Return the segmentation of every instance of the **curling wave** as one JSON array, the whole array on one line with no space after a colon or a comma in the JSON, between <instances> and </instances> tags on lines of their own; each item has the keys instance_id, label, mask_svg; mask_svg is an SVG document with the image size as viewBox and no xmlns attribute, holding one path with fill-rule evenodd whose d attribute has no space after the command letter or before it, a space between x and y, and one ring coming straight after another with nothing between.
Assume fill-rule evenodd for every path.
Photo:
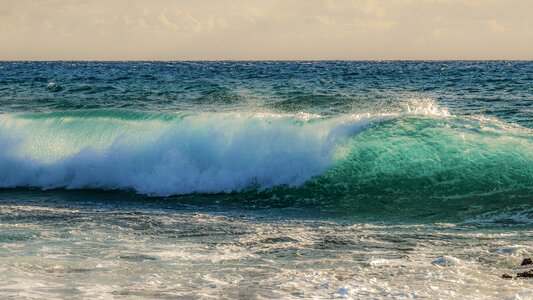
<instances>
[{"instance_id":1,"label":"curling wave","mask_svg":"<svg viewBox=\"0 0 533 300\"><path fill-rule=\"evenodd\" d=\"M0 115L0 142L1 146L0 163L0 187L81 188L132 189L142 194L164 196L179 194L228 192L237 191L254 187L262 189L278 185L296 186L323 172L342 156L351 135L369 125L370 121L347 122L343 119L325 119L310 115L236 114L200 114L188 115L150 114L122 111L90 111L86 112L21 115Z\"/></svg>"},{"instance_id":2,"label":"curling wave","mask_svg":"<svg viewBox=\"0 0 533 300\"><path fill-rule=\"evenodd\" d=\"M265 191L277 186L283 187L288 196L296 191L314 197L327 197L335 194L339 199L391 195L397 198L418 196L449 198L491 194L500 191L519 190L529 192L533 182L533 144L531 132L526 128L479 117L455 117L444 108L428 105L422 107L410 108L404 112L326 117L308 114L226 113L169 114L116 110L102 110L32 114L0 114L0 188L25 187L83 189L112 189L133 190L143 195L164 196L198 193L239 192L249 190Z\"/></svg>"}]
</instances>

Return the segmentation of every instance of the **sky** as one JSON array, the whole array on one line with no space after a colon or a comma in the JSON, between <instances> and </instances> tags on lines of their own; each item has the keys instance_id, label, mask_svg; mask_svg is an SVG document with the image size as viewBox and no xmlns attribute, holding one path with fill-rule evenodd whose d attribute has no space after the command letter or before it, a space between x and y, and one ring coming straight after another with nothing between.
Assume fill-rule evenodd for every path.
<instances>
[{"instance_id":1,"label":"sky","mask_svg":"<svg viewBox=\"0 0 533 300\"><path fill-rule=\"evenodd\" d=\"M460 59L533 59L533 0L252 0L4 0L0 0L0 60L321 60Z\"/></svg>"}]
</instances>

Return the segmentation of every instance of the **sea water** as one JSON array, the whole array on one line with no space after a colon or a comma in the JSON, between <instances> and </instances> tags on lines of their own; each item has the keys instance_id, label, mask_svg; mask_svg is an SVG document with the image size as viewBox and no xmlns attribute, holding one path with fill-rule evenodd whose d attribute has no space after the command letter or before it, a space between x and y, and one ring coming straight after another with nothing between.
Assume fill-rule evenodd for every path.
<instances>
[{"instance_id":1,"label":"sea water","mask_svg":"<svg viewBox=\"0 0 533 300\"><path fill-rule=\"evenodd\" d=\"M297 299L352 298L533 299L533 280L501 279L503 273L514 275L527 268L518 266L522 259L533 255L533 63L505 61L420 62L0 62L0 298L158 298Z\"/></svg>"}]
</instances>

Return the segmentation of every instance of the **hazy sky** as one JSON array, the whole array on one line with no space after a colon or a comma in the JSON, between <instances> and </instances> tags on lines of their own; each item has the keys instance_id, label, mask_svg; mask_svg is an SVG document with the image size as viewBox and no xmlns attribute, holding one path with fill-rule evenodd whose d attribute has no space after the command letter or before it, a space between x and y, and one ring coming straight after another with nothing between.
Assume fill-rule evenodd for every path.
<instances>
[{"instance_id":1,"label":"hazy sky","mask_svg":"<svg viewBox=\"0 0 533 300\"><path fill-rule=\"evenodd\" d=\"M0 60L55 60L59 59L106 60L265 59L533 59L533 0L269 0L61 0L0 0Z\"/></svg>"}]
</instances>

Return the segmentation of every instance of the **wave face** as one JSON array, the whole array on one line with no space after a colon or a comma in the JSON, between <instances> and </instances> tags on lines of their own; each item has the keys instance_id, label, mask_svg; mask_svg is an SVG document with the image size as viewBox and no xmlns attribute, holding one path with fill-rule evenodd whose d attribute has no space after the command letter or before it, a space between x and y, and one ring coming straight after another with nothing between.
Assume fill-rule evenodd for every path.
<instances>
[{"instance_id":1,"label":"wave face","mask_svg":"<svg viewBox=\"0 0 533 300\"><path fill-rule=\"evenodd\" d=\"M410 117L400 117L361 132L354 137L354 143L348 156L332 168L309 184L308 193L317 195L317 191L324 190L328 193L322 193L322 202L327 204L326 198L338 199L331 207L343 207L354 210L383 210L387 208L394 210L428 208L435 210L463 211L478 208L493 208L497 210L508 207L532 204L533 186L533 140L530 130L514 126L509 126L494 119L449 117L445 118Z\"/></svg>"},{"instance_id":2,"label":"wave face","mask_svg":"<svg viewBox=\"0 0 533 300\"><path fill-rule=\"evenodd\" d=\"M253 191L305 201L331 199L352 203L356 200L372 199L433 198L447 199L471 197L485 197L504 192L507 198L531 196L533 184L533 138L530 129L482 117L456 117L429 100L400 112L356 115L352 114L325 117L307 114L215 113L166 114L116 110L100 110L30 114L0 114L0 186L5 188L22 187L85 189L110 189L131 190L148 196L167 196L197 193L221 193Z\"/></svg>"}]
</instances>

